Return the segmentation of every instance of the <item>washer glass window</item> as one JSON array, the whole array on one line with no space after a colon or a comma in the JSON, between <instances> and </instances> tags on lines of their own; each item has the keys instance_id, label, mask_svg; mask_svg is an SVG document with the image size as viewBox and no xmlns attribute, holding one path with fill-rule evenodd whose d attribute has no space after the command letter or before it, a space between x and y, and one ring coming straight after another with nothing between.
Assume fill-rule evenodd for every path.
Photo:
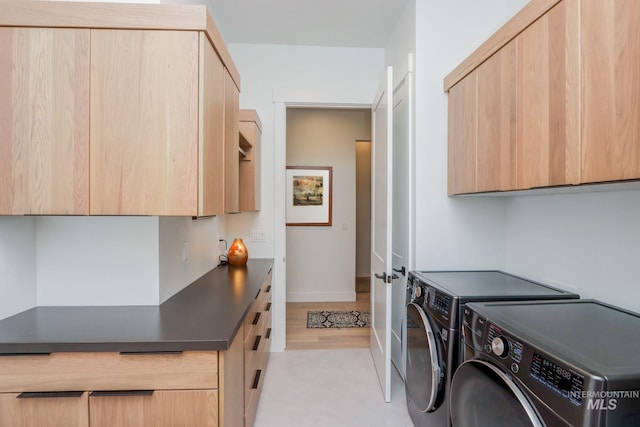
<instances>
[{"instance_id":1,"label":"washer glass window","mask_svg":"<svg viewBox=\"0 0 640 427\"><path fill-rule=\"evenodd\" d=\"M435 410L441 401L440 396L442 392L442 369L435 336L428 320L423 310L415 302L407 305L407 348L406 381L407 396L421 413Z\"/></svg>"},{"instance_id":2,"label":"washer glass window","mask_svg":"<svg viewBox=\"0 0 640 427\"><path fill-rule=\"evenodd\" d=\"M462 364L457 370L452 382L450 400L451 417L453 427L542 427L543 425L530 403L509 377L494 366L481 360L472 360Z\"/></svg>"}]
</instances>

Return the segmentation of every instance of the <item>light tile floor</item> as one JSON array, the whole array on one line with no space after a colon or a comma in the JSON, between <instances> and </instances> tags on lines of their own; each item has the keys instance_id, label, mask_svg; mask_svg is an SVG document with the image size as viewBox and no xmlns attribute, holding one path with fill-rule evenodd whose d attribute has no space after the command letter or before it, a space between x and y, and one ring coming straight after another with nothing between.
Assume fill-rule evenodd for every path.
<instances>
[{"instance_id":1,"label":"light tile floor","mask_svg":"<svg viewBox=\"0 0 640 427\"><path fill-rule=\"evenodd\" d=\"M332 349L328 350L292 350L276 353L271 353L256 418L255 427L413 427L406 408L404 385L398 373L392 367L392 403L385 403L381 391L369 349Z\"/></svg>"}]
</instances>

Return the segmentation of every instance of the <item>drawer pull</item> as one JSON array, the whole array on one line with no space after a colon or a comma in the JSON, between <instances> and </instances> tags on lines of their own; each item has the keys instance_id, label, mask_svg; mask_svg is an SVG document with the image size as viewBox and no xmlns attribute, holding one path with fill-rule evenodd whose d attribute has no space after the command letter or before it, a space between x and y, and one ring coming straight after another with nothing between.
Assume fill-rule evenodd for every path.
<instances>
[{"instance_id":1,"label":"drawer pull","mask_svg":"<svg viewBox=\"0 0 640 427\"><path fill-rule=\"evenodd\" d=\"M266 289L266 291L264 292L269 293L271 289L271 285L269 285Z\"/></svg>"},{"instance_id":2,"label":"drawer pull","mask_svg":"<svg viewBox=\"0 0 640 427\"><path fill-rule=\"evenodd\" d=\"M252 385L252 389L257 389L259 384L260 379L262 370L257 370L255 376L254 375L254 380Z\"/></svg>"},{"instance_id":3,"label":"drawer pull","mask_svg":"<svg viewBox=\"0 0 640 427\"><path fill-rule=\"evenodd\" d=\"M259 297L261 290L262 289L258 289L258 291L254 299L257 299Z\"/></svg>"},{"instance_id":4,"label":"drawer pull","mask_svg":"<svg viewBox=\"0 0 640 427\"><path fill-rule=\"evenodd\" d=\"M255 351L258 349L261 340L261 336L259 335L257 335L255 340L254 343L252 350Z\"/></svg>"},{"instance_id":5,"label":"drawer pull","mask_svg":"<svg viewBox=\"0 0 640 427\"><path fill-rule=\"evenodd\" d=\"M48 356L51 354L49 353L0 353L0 357L5 356Z\"/></svg>"},{"instance_id":6,"label":"drawer pull","mask_svg":"<svg viewBox=\"0 0 640 427\"><path fill-rule=\"evenodd\" d=\"M81 397L84 393L84 391L62 391L58 392L24 392L19 394L16 398L74 398Z\"/></svg>"},{"instance_id":7,"label":"drawer pull","mask_svg":"<svg viewBox=\"0 0 640 427\"><path fill-rule=\"evenodd\" d=\"M252 325L257 325L261 316L261 312L257 312L253 320Z\"/></svg>"},{"instance_id":8,"label":"drawer pull","mask_svg":"<svg viewBox=\"0 0 640 427\"><path fill-rule=\"evenodd\" d=\"M121 355L179 355L183 353L182 351L124 351L119 353Z\"/></svg>"},{"instance_id":9,"label":"drawer pull","mask_svg":"<svg viewBox=\"0 0 640 427\"><path fill-rule=\"evenodd\" d=\"M154 390L125 390L121 391L117 390L113 390L111 391L95 391L90 393L90 396L95 397L118 397L139 396L150 396L154 394Z\"/></svg>"},{"instance_id":10,"label":"drawer pull","mask_svg":"<svg viewBox=\"0 0 640 427\"><path fill-rule=\"evenodd\" d=\"M272 267L270 267L267 273L267 275L270 275L272 271Z\"/></svg>"},{"instance_id":11,"label":"drawer pull","mask_svg":"<svg viewBox=\"0 0 640 427\"><path fill-rule=\"evenodd\" d=\"M268 328L266 332L266 336L265 337L266 339L270 339L270 335L271 335L272 328Z\"/></svg>"},{"instance_id":12,"label":"drawer pull","mask_svg":"<svg viewBox=\"0 0 640 427\"><path fill-rule=\"evenodd\" d=\"M266 312L270 311L271 305L271 303L267 303L266 310L264 311L268 311Z\"/></svg>"}]
</instances>

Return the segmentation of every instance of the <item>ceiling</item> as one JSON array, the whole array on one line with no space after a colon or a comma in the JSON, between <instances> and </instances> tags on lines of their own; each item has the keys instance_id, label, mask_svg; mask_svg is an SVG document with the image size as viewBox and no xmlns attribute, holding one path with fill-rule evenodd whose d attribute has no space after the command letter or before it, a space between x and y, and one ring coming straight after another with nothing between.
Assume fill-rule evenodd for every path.
<instances>
[{"instance_id":1,"label":"ceiling","mask_svg":"<svg viewBox=\"0 0 640 427\"><path fill-rule=\"evenodd\" d=\"M396 24L409 0L209 0L214 18L227 43L255 43L323 46L384 48Z\"/></svg>"}]
</instances>

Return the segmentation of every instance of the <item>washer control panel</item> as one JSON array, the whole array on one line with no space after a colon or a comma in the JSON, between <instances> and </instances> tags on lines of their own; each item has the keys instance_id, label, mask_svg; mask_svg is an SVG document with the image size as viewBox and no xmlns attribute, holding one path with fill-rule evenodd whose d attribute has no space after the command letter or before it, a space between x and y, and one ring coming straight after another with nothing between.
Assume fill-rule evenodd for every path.
<instances>
[{"instance_id":1,"label":"washer control panel","mask_svg":"<svg viewBox=\"0 0 640 427\"><path fill-rule=\"evenodd\" d=\"M490 323L485 348L488 353L492 353L500 358L513 360L516 364L520 363L522 359L523 347L522 343L510 337L506 336L498 326Z\"/></svg>"}]
</instances>

